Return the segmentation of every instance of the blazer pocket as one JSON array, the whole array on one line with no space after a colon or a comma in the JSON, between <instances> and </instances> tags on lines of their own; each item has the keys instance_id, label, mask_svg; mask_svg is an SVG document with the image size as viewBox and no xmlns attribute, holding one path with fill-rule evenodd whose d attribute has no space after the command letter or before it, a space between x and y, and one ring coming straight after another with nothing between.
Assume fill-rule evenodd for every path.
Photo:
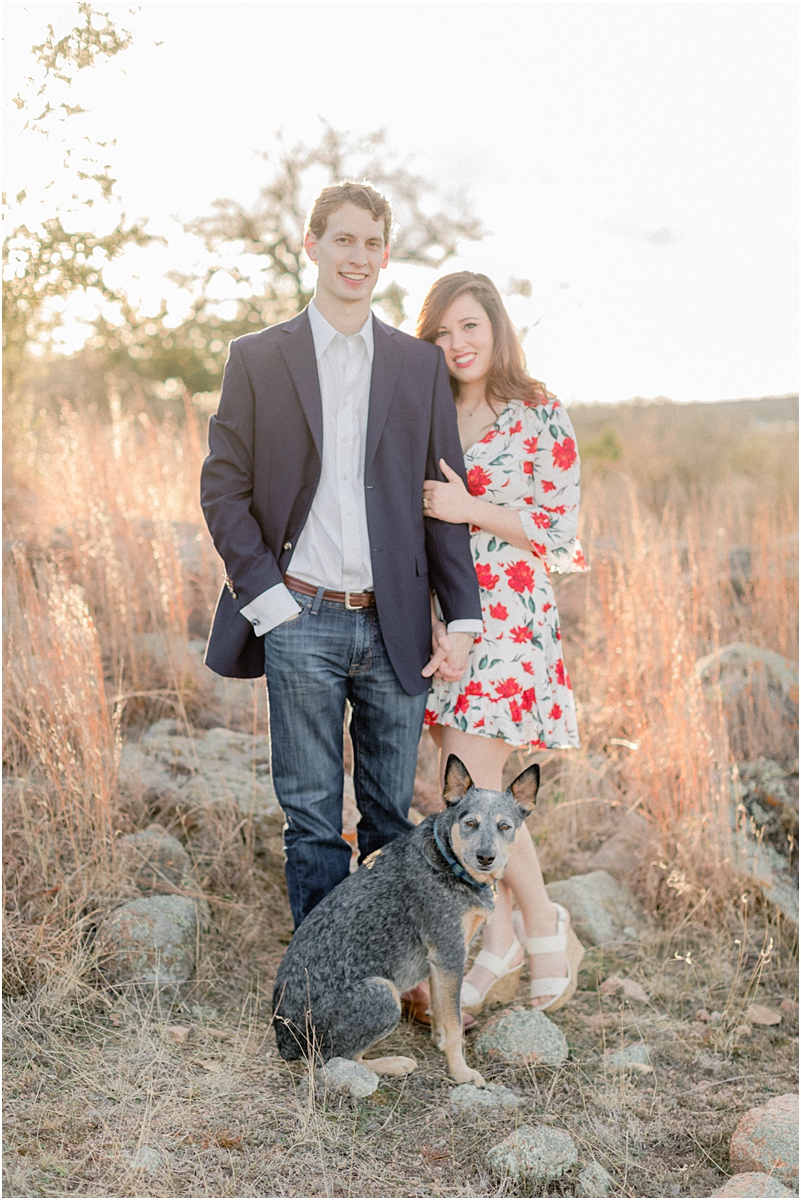
<instances>
[{"instance_id":1,"label":"blazer pocket","mask_svg":"<svg viewBox=\"0 0 801 1200\"><path fill-rule=\"evenodd\" d=\"M416 572L417 576L424 576L428 575L429 571L427 556L426 551L421 551L416 556Z\"/></svg>"}]
</instances>

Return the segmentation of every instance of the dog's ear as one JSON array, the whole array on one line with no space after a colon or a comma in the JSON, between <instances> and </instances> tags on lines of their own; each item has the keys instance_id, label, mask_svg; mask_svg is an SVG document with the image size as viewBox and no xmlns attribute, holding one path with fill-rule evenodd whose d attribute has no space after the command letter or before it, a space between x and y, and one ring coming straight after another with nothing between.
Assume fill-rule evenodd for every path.
<instances>
[{"instance_id":1,"label":"dog's ear","mask_svg":"<svg viewBox=\"0 0 801 1200\"><path fill-rule=\"evenodd\" d=\"M448 760L445 773L443 797L448 806L458 803L463 797L472 785L472 780L464 764L456 755L450 754Z\"/></svg>"},{"instance_id":2,"label":"dog's ear","mask_svg":"<svg viewBox=\"0 0 801 1200\"><path fill-rule=\"evenodd\" d=\"M516 802L526 813L530 812L535 804L540 782L540 770L538 764L533 764L517 777L509 787Z\"/></svg>"}]
</instances>

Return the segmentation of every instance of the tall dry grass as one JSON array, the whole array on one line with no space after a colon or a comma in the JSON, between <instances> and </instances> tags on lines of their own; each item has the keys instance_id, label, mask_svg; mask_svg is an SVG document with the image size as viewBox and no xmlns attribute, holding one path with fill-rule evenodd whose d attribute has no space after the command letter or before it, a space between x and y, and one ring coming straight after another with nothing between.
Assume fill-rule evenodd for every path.
<instances>
[{"instance_id":1,"label":"tall dry grass","mask_svg":"<svg viewBox=\"0 0 801 1200\"><path fill-rule=\"evenodd\" d=\"M27 987L41 977L40 963L67 954L114 874L114 833L129 821L115 790L116 745L126 729L167 714L190 721L208 700L198 671L189 669L188 639L206 634L222 569L202 521L197 498L205 436L190 401L182 425L123 413L112 394L108 425L65 405L58 415L30 413L25 429L10 430L6 450L6 580L5 765L11 781L5 804L7 929L13 987ZM647 822L649 845L631 870L645 900L664 915L700 910L712 917L740 887L729 850L733 752L787 758L795 753L793 734L762 719L761 697L754 695L753 721L733 732L717 703L704 694L693 667L697 658L730 641L746 641L793 658L797 653L797 519L791 498L772 490L767 505L752 481L719 472L711 486L661 482L662 501L631 475L591 464L585 476L583 534L593 568L588 578L568 581L559 593L585 748L563 768L565 810L551 814L570 836L579 836L578 822L595 821L599 834L613 832L628 809ZM784 434L771 459L793 457ZM639 472L648 449L638 426Z\"/></svg>"}]
</instances>

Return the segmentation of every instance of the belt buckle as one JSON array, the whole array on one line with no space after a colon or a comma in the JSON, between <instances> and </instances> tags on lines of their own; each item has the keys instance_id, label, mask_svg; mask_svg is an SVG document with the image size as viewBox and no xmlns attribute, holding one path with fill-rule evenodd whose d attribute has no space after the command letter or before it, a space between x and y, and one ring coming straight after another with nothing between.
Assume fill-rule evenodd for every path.
<instances>
[{"instance_id":1,"label":"belt buckle","mask_svg":"<svg viewBox=\"0 0 801 1200\"><path fill-rule=\"evenodd\" d=\"M367 607L363 604L359 604L355 605L350 602L351 595L358 594L350 591L345 590L345 608L350 611L359 611Z\"/></svg>"}]
</instances>

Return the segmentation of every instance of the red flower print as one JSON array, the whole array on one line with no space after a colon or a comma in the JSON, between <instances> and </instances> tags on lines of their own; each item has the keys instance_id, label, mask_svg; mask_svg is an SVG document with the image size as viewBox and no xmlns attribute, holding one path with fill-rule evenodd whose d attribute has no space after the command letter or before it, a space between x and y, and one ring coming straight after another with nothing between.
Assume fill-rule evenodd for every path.
<instances>
[{"instance_id":1,"label":"red flower print","mask_svg":"<svg viewBox=\"0 0 801 1200\"><path fill-rule=\"evenodd\" d=\"M577 458L574 439L566 437L561 445L557 440L552 449L552 457L554 465L563 471L568 470L573 464Z\"/></svg>"},{"instance_id":2,"label":"red flower print","mask_svg":"<svg viewBox=\"0 0 801 1200\"><path fill-rule=\"evenodd\" d=\"M493 427L481 440L481 444L487 444L491 442L498 434L498 430Z\"/></svg>"},{"instance_id":3,"label":"red flower print","mask_svg":"<svg viewBox=\"0 0 801 1200\"><path fill-rule=\"evenodd\" d=\"M515 425L511 427L508 431L510 435L518 433L522 431L522 421L518 420Z\"/></svg>"},{"instance_id":4,"label":"red flower print","mask_svg":"<svg viewBox=\"0 0 801 1200\"><path fill-rule=\"evenodd\" d=\"M474 723L473 728L478 728L483 727L485 723L485 719L483 717Z\"/></svg>"},{"instance_id":5,"label":"red flower print","mask_svg":"<svg viewBox=\"0 0 801 1200\"><path fill-rule=\"evenodd\" d=\"M480 696L484 695L481 683L477 680L473 680L466 686L464 694L468 696Z\"/></svg>"},{"instance_id":6,"label":"red flower print","mask_svg":"<svg viewBox=\"0 0 801 1200\"><path fill-rule=\"evenodd\" d=\"M560 659L556 664L555 669L557 683L562 686L565 686L565 668L563 660Z\"/></svg>"},{"instance_id":7,"label":"red flower print","mask_svg":"<svg viewBox=\"0 0 801 1200\"><path fill-rule=\"evenodd\" d=\"M562 710L558 704L554 704L549 714L549 718L553 720L557 720L561 718L562 714Z\"/></svg>"},{"instance_id":8,"label":"red flower print","mask_svg":"<svg viewBox=\"0 0 801 1200\"><path fill-rule=\"evenodd\" d=\"M520 705L514 700L510 700L509 709L510 707L510 714L513 721L520 722L522 715Z\"/></svg>"},{"instance_id":9,"label":"red flower print","mask_svg":"<svg viewBox=\"0 0 801 1200\"><path fill-rule=\"evenodd\" d=\"M534 501L533 497L527 496L525 497L524 498L524 502L528 505L532 505L533 507Z\"/></svg>"},{"instance_id":10,"label":"red flower print","mask_svg":"<svg viewBox=\"0 0 801 1200\"><path fill-rule=\"evenodd\" d=\"M541 739L532 742L532 748L537 749L547 749L546 743Z\"/></svg>"},{"instance_id":11,"label":"red flower print","mask_svg":"<svg viewBox=\"0 0 801 1200\"><path fill-rule=\"evenodd\" d=\"M556 490L556 484L549 480L542 480L542 486L543 492L548 493L552 492Z\"/></svg>"},{"instance_id":12,"label":"red flower print","mask_svg":"<svg viewBox=\"0 0 801 1200\"><path fill-rule=\"evenodd\" d=\"M522 695L521 704L522 711L531 711L532 707L536 700L535 689L532 687L525 690Z\"/></svg>"},{"instance_id":13,"label":"red flower print","mask_svg":"<svg viewBox=\"0 0 801 1200\"><path fill-rule=\"evenodd\" d=\"M525 661L521 664L524 671L528 674L533 675L534 671L533 665L529 662Z\"/></svg>"},{"instance_id":14,"label":"red flower print","mask_svg":"<svg viewBox=\"0 0 801 1200\"><path fill-rule=\"evenodd\" d=\"M518 644L522 644L533 639L533 632L528 626L519 626L511 630L512 640Z\"/></svg>"},{"instance_id":15,"label":"red flower print","mask_svg":"<svg viewBox=\"0 0 801 1200\"><path fill-rule=\"evenodd\" d=\"M492 575L492 570L490 564L480 564L479 562L476 566L476 573L480 587L486 590L493 590L499 579L499 575Z\"/></svg>"},{"instance_id":16,"label":"red flower print","mask_svg":"<svg viewBox=\"0 0 801 1200\"><path fill-rule=\"evenodd\" d=\"M546 553L546 548L544 544L541 544L532 542L532 548L536 554L543 558L545 557Z\"/></svg>"},{"instance_id":17,"label":"red flower print","mask_svg":"<svg viewBox=\"0 0 801 1200\"><path fill-rule=\"evenodd\" d=\"M487 487L492 481L492 477L481 466L476 465L467 473L467 484L469 492L475 496L483 495L486 491Z\"/></svg>"},{"instance_id":18,"label":"red flower print","mask_svg":"<svg viewBox=\"0 0 801 1200\"><path fill-rule=\"evenodd\" d=\"M469 701L465 693L461 693L458 697L454 709L454 715L467 711L469 706Z\"/></svg>"},{"instance_id":19,"label":"red flower print","mask_svg":"<svg viewBox=\"0 0 801 1200\"><path fill-rule=\"evenodd\" d=\"M424 726L431 726L437 724L439 719L438 714L434 711L426 709L424 716Z\"/></svg>"},{"instance_id":20,"label":"red flower print","mask_svg":"<svg viewBox=\"0 0 801 1200\"><path fill-rule=\"evenodd\" d=\"M507 620L508 616L508 612L506 608L503 604L499 603L494 605L490 605L489 608L490 615L495 619L503 621Z\"/></svg>"},{"instance_id":21,"label":"red flower print","mask_svg":"<svg viewBox=\"0 0 801 1200\"><path fill-rule=\"evenodd\" d=\"M550 518L544 513L538 512L532 514L533 520L536 527L543 529L549 529L551 524Z\"/></svg>"},{"instance_id":22,"label":"red flower print","mask_svg":"<svg viewBox=\"0 0 801 1200\"><path fill-rule=\"evenodd\" d=\"M586 567L586 559L581 549L576 549L573 556L572 562L576 565L582 567Z\"/></svg>"},{"instance_id":23,"label":"red flower print","mask_svg":"<svg viewBox=\"0 0 801 1200\"><path fill-rule=\"evenodd\" d=\"M561 631L558 627L555 632L556 640L561 640Z\"/></svg>"},{"instance_id":24,"label":"red flower print","mask_svg":"<svg viewBox=\"0 0 801 1200\"><path fill-rule=\"evenodd\" d=\"M535 436L524 440L524 445L527 453L532 454L536 453L538 446L538 440Z\"/></svg>"},{"instance_id":25,"label":"red flower print","mask_svg":"<svg viewBox=\"0 0 801 1200\"><path fill-rule=\"evenodd\" d=\"M543 509L548 512L552 512L556 513L560 515L564 515L566 508L564 505L551 507L543 505L542 506Z\"/></svg>"},{"instance_id":26,"label":"red flower print","mask_svg":"<svg viewBox=\"0 0 801 1200\"><path fill-rule=\"evenodd\" d=\"M471 525L470 528L470 533L472 534L476 534L480 532L481 527L479 526Z\"/></svg>"},{"instance_id":27,"label":"red flower print","mask_svg":"<svg viewBox=\"0 0 801 1200\"><path fill-rule=\"evenodd\" d=\"M542 605L542 613L546 613L550 610L552 606L550 602L547 602Z\"/></svg>"},{"instance_id":28,"label":"red flower print","mask_svg":"<svg viewBox=\"0 0 801 1200\"><path fill-rule=\"evenodd\" d=\"M514 677L510 677L498 684L493 685L498 694L498 699L505 698L509 698L521 691L520 685Z\"/></svg>"},{"instance_id":29,"label":"red flower print","mask_svg":"<svg viewBox=\"0 0 801 1200\"><path fill-rule=\"evenodd\" d=\"M534 580L532 569L522 560L518 561L505 568L505 572L508 578L510 588L514 591L521 594L526 590L532 592Z\"/></svg>"},{"instance_id":30,"label":"red flower print","mask_svg":"<svg viewBox=\"0 0 801 1200\"><path fill-rule=\"evenodd\" d=\"M522 465L523 467L523 473L529 475L533 475L534 465L533 461L529 460L524 460Z\"/></svg>"}]
</instances>

